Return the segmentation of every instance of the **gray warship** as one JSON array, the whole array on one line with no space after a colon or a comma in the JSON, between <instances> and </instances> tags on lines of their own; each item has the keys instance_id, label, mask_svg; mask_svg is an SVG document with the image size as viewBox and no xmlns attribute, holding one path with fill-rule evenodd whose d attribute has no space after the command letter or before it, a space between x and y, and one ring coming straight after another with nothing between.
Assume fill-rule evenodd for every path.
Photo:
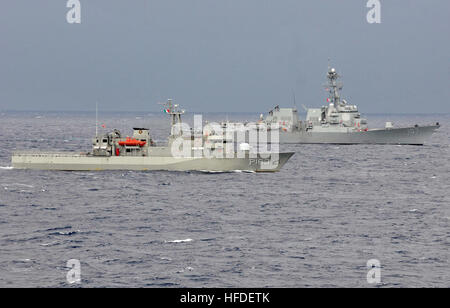
<instances>
[{"instance_id":1,"label":"gray warship","mask_svg":"<svg viewBox=\"0 0 450 308\"><path fill-rule=\"evenodd\" d=\"M171 117L171 132L168 138L168 146L157 146L151 136L148 128L137 127L133 129L132 137L124 137L119 130L114 130L108 133L101 135L96 134L92 141L93 147L91 152L83 153L61 152L33 152L23 151L12 153L12 168L24 169L83 171L110 170L141 170L222 172L239 171L262 172L278 172L294 153L290 152L282 153L253 153L246 147L227 144L225 139L217 135L206 136L200 133L201 145L194 148L190 142L189 154L184 156L174 155L173 149L177 147L179 140L194 141L194 131L188 134L176 128L181 124L181 116L184 112L169 100L166 104L166 111ZM210 156L198 155L198 149L202 150L205 145L208 149Z\"/></svg>"},{"instance_id":2,"label":"gray warship","mask_svg":"<svg viewBox=\"0 0 450 308\"><path fill-rule=\"evenodd\" d=\"M439 123L431 125L423 126L416 125L409 127L394 127L392 122L386 122L385 128L379 128L369 129L367 120L362 118L356 105L351 105L341 98L339 92L343 86L338 80L340 77L334 68L329 68L327 74L328 84L325 85L329 95L327 101L329 105L318 108L308 108L304 107L307 113L306 121L299 121L298 112L296 108L281 108L278 106L271 110L266 118L261 117L260 122L264 122L269 126L273 124L279 125L280 133L279 137L280 143L330 144L386 144L409 145L423 145L428 138L440 127Z\"/></svg>"}]
</instances>

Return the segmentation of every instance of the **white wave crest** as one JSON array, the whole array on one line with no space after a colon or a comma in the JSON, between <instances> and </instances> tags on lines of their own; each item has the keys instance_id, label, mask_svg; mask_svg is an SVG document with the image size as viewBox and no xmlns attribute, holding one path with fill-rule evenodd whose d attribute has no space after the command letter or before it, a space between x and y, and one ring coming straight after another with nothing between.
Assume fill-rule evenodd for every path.
<instances>
[{"instance_id":1,"label":"white wave crest","mask_svg":"<svg viewBox=\"0 0 450 308\"><path fill-rule=\"evenodd\" d=\"M166 243L179 243L190 242L194 240L189 238L188 239L180 240L166 241Z\"/></svg>"}]
</instances>

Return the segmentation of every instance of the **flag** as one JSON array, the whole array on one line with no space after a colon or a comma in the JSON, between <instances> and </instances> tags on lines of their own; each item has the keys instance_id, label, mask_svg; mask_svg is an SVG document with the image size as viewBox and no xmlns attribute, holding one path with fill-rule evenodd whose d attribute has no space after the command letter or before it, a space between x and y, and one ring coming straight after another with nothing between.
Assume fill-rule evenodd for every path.
<instances>
[{"instance_id":1,"label":"flag","mask_svg":"<svg viewBox=\"0 0 450 308\"><path fill-rule=\"evenodd\" d=\"M165 109L164 112L166 113L170 113L170 109Z\"/></svg>"},{"instance_id":2,"label":"flag","mask_svg":"<svg viewBox=\"0 0 450 308\"><path fill-rule=\"evenodd\" d=\"M330 102L330 99L328 98L325 100L328 102Z\"/></svg>"},{"instance_id":3,"label":"flag","mask_svg":"<svg viewBox=\"0 0 450 308\"><path fill-rule=\"evenodd\" d=\"M106 128L106 125L104 124L100 125L103 127L101 128Z\"/></svg>"}]
</instances>

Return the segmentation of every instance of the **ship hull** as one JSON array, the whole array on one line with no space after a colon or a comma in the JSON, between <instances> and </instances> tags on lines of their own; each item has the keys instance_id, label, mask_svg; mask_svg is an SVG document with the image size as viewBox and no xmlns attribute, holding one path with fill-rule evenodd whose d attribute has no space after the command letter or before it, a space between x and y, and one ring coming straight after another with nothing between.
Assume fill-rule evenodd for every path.
<instances>
[{"instance_id":1,"label":"ship hull","mask_svg":"<svg viewBox=\"0 0 450 308\"><path fill-rule=\"evenodd\" d=\"M432 125L428 126L413 127L401 128L379 129L374 129L366 131L354 132L324 132L306 131L280 132L280 143L291 143L314 144L386 144L409 145L423 145L439 127L439 125Z\"/></svg>"},{"instance_id":2,"label":"ship hull","mask_svg":"<svg viewBox=\"0 0 450 308\"><path fill-rule=\"evenodd\" d=\"M274 158L264 158L260 156L253 158L248 157L240 158L198 158L150 157L116 156L104 157L94 156L72 153L15 153L12 157L12 166L17 169L57 170L74 171L126 170L153 171L200 171L215 172L244 171L267 172L278 172L294 153L290 152L286 153L272 154Z\"/></svg>"}]
</instances>

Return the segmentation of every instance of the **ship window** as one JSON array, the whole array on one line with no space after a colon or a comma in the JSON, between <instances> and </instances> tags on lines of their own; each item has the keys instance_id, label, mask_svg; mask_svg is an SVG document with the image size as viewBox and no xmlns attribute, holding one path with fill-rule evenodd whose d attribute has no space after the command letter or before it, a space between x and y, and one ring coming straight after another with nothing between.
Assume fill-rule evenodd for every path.
<instances>
[{"instance_id":1,"label":"ship window","mask_svg":"<svg viewBox=\"0 0 450 308\"><path fill-rule=\"evenodd\" d=\"M107 139L103 139L103 143L106 143L107 141Z\"/></svg>"}]
</instances>

